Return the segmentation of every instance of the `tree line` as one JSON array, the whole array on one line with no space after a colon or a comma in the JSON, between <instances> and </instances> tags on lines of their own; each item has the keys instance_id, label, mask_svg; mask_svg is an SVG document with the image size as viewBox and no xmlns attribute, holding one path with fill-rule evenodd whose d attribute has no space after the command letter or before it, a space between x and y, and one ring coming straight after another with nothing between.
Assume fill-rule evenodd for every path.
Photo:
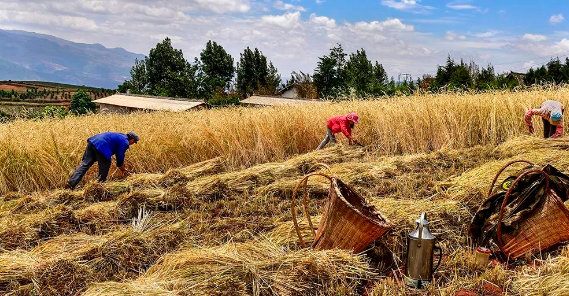
<instances>
[{"instance_id":1,"label":"tree line","mask_svg":"<svg viewBox=\"0 0 569 296\"><path fill-rule=\"evenodd\" d=\"M462 60L458 62L448 55L445 65L438 65L436 75L423 75L415 80L409 77L396 82L394 77L389 78L382 64L378 61L370 61L363 47L354 53L346 53L340 43L334 46L327 55L319 57L313 74L293 71L289 80L283 83L278 71L271 61L258 49L245 48L236 64L231 55L220 45L210 40L200 54L191 63L185 59L181 50L173 48L170 38L166 39L153 48L143 60L136 60L131 72L131 78L119 86L119 91L151 95L202 99L213 105L238 104L239 100L254 94L261 95L276 95L279 90L295 85L299 97L314 99L368 98L384 96L407 95L420 91L424 92L463 91L468 90L483 91L495 89L512 89L519 86L521 82L526 85L553 83L559 84L569 82L569 58L563 63L557 58L542 66L535 69L531 68L525 73L508 73L496 74L493 66L489 64L482 68L472 61L467 63Z\"/></svg>"},{"instance_id":2,"label":"tree line","mask_svg":"<svg viewBox=\"0 0 569 296\"><path fill-rule=\"evenodd\" d=\"M82 91L89 94L93 99L96 99L108 96L108 95L113 93L113 91L105 89L97 90L82 90L78 89L74 91L66 90L62 90L32 89L28 88L26 91L6 90L0 90L0 100L9 101L14 101L14 102L30 100L72 100L73 94L71 93Z\"/></svg>"},{"instance_id":3,"label":"tree line","mask_svg":"<svg viewBox=\"0 0 569 296\"><path fill-rule=\"evenodd\" d=\"M281 78L274 66L260 50L247 48L240 54L240 58L235 67L233 57L228 54L222 46L211 40L207 43L205 49L191 63L185 59L181 50L173 48L170 39L166 38L163 42L157 44L143 60L136 60L131 72L131 78L119 86L119 91L125 93L128 89L131 93L173 97L179 97L203 99L211 103L238 102L238 97L245 97L254 93L271 95L276 93L281 84Z\"/></svg>"}]
</instances>

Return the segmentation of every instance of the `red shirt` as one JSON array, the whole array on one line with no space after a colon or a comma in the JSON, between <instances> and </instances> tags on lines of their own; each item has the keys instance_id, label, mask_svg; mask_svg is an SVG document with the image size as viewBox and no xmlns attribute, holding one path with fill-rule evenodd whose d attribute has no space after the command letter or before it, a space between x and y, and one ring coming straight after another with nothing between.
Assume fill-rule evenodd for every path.
<instances>
[{"instance_id":1,"label":"red shirt","mask_svg":"<svg viewBox=\"0 0 569 296\"><path fill-rule=\"evenodd\" d=\"M346 116L337 116L331 118L327 120L327 126L332 132L332 134L335 134L341 132L347 137L350 138L351 136L351 129L349 120L347 120Z\"/></svg>"}]
</instances>

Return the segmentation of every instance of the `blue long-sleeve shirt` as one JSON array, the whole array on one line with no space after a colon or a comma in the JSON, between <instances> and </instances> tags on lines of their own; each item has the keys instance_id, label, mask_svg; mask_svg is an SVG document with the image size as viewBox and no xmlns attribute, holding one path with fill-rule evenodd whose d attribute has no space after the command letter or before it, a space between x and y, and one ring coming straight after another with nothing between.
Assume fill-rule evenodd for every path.
<instances>
[{"instance_id":1,"label":"blue long-sleeve shirt","mask_svg":"<svg viewBox=\"0 0 569 296\"><path fill-rule=\"evenodd\" d=\"M105 132L93 136L87 139L87 142L91 144L102 154L111 162L112 155L116 155L117 167L120 167L124 165L125 152L130 147L127 135L122 133L112 132Z\"/></svg>"}]
</instances>

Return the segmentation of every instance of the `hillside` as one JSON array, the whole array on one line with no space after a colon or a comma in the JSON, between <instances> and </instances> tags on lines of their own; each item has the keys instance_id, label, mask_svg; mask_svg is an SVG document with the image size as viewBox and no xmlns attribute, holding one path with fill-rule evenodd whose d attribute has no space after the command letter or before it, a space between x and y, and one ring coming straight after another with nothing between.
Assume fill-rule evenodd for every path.
<instances>
[{"instance_id":1,"label":"hillside","mask_svg":"<svg viewBox=\"0 0 569 296\"><path fill-rule=\"evenodd\" d=\"M348 102L305 107L259 108L253 109L239 108L179 113L145 113L126 115L100 115L41 121L18 121L1 126L6 138L0 138L3 194L0 199L0 294L7 295L435 295L503 295L566 295L568 249L562 247L510 264L496 264L486 269L477 268L465 233L473 213L485 198L492 179L501 166L512 160L525 159L540 165L551 164L568 174L569 145L565 139L547 140L525 135L522 117L524 106L537 104L544 98L564 98L568 88L540 89L517 93L504 92L473 95L445 95L404 97L386 101ZM372 204L395 226L361 255L339 250L315 251L301 248L292 223L291 204L292 193L298 181L317 163L327 163L337 177L349 184ZM79 161L86 137L98 131L136 129L142 140L127 152L127 160L136 173L126 178L117 172L107 184L92 183L93 174L75 191L59 189ZM437 236L444 255L433 285L421 293L406 291L402 281L406 237L422 211L426 211L432 232ZM323 135L322 122L329 116L347 110L360 112L362 123L354 132L368 149L342 144L316 152L311 151ZM329 185L326 179L312 179L308 185L310 192L308 208L313 221L318 223ZM301 228L304 240L311 241L313 237L306 219L301 218ZM519 166L506 171L505 176L515 173ZM19 137L12 136L23 130L29 132Z\"/></svg>"},{"instance_id":2,"label":"hillside","mask_svg":"<svg viewBox=\"0 0 569 296\"><path fill-rule=\"evenodd\" d=\"M113 89L130 76L129 72L136 58L141 59L143 55L135 54L120 48L109 49L99 44L85 44L73 42L47 35L21 31L12 31L0 30L0 76L0 80L27 80L54 81L77 85L85 85Z\"/></svg>"}]
</instances>

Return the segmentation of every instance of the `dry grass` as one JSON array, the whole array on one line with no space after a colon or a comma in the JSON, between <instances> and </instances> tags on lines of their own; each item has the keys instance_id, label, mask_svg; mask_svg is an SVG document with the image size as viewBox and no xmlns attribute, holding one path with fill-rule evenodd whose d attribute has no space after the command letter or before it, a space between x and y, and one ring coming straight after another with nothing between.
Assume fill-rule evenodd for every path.
<instances>
[{"instance_id":1,"label":"dry grass","mask_svg":"<svg viewBox=\"0 0 569 296\"><path fill-rule=\"evenodd\" d=\"M462 288L486 296L486 290L493 287L513 295L565 295L567 252L554 252L534 266L525 268L499 265L485 270L475 267L472 249L467 244L466 229L473 212L484 198L491 180L498 169L508 161L523 158L541 164L551 163L564 171L569 163L569 146L565 140L547 140L524 136L502 141L523 133L522 113L526 105L538 104L538 97L559 98L569 90L563 88L549 92L499 93L455 98L450 95L401 98L386 101L327 104L317 110L292 108L215 110L200 112L202 120L199 125L187 113L166 118L164 114L138 114L122 117L125 130L137 123L152 138L129 151L130 158L140 174L105 183L87 183L80 191L46 190L27 194L23 192L2 195L0 199L0 295L363 295L429 295L452 296ZM396 226L362 254L354 255L340 250L317 252L301 249L291 219L291 194L294 187L311 166L320 162L328 163L337 176L351 185ZM406 289L401 278L406 236L415 226L414 221L424 210L445 255L432 285L420 293ZM323 119L346 108L361 112L364 122L357 132L376 151L344 146L293 156L310 149L320 140ZM59 154L62 161L23 176L31 179L49 169L49 174L26 184L9 169L0 178L0 184L9 179L23 189L48 188L50 183L65 180L67 172L84 147L78 147L72 154ZM310 195L309 211L313 221L318 223L329 183L316 179L309 183ZM79 137L95 132L83 117L49 122L54 130L73 123L83 128L69 133ZM31 142L22 145L23 156L41 155L40 160L51 161L52 152ZM105 120L97 128L116 128L115 116L92 117ZM312 233L304 218L300 220L304 241L312 241ZM38 128L43 125L36 122L20 122L0 128L23 126ZM58 143L60 151L71 151L73 145L66 146L55 136L49 143ZM230 125L228 115L244 119L239 127ZM423 116L397 117L409 110L419 112ZM158 120L158 115L163 119L154 127L145 120ZM207 140L195 135L209 131ZM393 118L401 118L397 126L392 125ZM166 150L166 154L156 153L160 147ZM170 147L169 138L177 142ZM440 133L430 133L435 127Z\"/></svg>"},{"instance_id":2,"label":"dry grass","mask_svg":"<svg viewBox=\"0 0 569 296\"><path fill-rule=\"evenodd\" d=\"M185 294L214 295L358 295L357 290L360 280L371 279L373 275L363 256L357 256L341 251L324 251L314 252L307 250L292 251L284 249L269 240L261 239L242 244L227 244L209 249L190 249L164 257L143 276L135 281L127 283L102 283L91 288L83 295L133 295L142 293L146 295L181 295Z\"/></svg>"},{"instance_id":3,"label":"dry grass","mask_svg":"<svg viewBox=\"0 0 569 296\"><path fill-rule=\"evenodd\" d=\"M99 132L136 130L143 139L127 153L128 164L137 172L161 172L222 156L228 169L239 169L261 163L283 160L291 156L313 150L325 134L325 121L328 117L353 111L358 112L363 123L355 129L356 136L367 146L386 155L427 152L445 148L459 148L498 143L527 132L522 119L525 109L538 106L545 99L556 99L568 106L569 88L562 87L554 90L540 89L521 92L497 92L473 95L466 94L424 95L367 101L354 101L313 105L247 109L243 108L223 109L171 114L158 112L127 115L99 115L48 121L19 121L2 125L0 129L0 168L3 173L0 177L0 192L16 190L33 191L62 186L80 161L88 137ZM120 178L122 174L118 173L111 177ZM93 180L93 171L87 180Z\"/></svg>"}]
</instances>

